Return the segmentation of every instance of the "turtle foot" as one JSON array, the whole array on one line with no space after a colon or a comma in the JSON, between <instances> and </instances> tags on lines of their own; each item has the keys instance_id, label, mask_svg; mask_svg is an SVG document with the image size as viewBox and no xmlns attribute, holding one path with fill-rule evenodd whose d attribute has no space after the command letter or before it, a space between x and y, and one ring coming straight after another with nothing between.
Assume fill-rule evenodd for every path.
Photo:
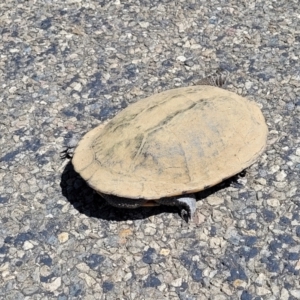
<instances>
[{"instance_id":1,"label":"turtle foot","mask_svg":"<svg viewBox=\"0 0 300 300\"><path fill-rule=\"evenodd\" d=\"M177 204L181 207L181 216L187 223L192 219L194 214L196 210L196 200L194 195L189 195L189 197L185 197L179 198L176 200L180 203Z\"/></svg>"}]
</instances>

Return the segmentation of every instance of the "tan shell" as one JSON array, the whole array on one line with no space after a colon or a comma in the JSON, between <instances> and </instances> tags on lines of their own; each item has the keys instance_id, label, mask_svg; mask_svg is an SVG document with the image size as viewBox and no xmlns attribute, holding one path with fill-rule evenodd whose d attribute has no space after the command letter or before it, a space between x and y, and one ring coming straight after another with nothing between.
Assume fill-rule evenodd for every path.
<instances>
[{"instance_id":1,"label":"tan shell","mask_svg":"<svg viewBox=\"0 0 300 300\"><path fill-rule=\"evenodd\" d=\"M78 144L72 161L75 169L87 182L94 189L99 192L134 199L140 198L149 199L156 199L200 191L236 174L251 165L265 149L268 130L263 116L259 108L255 103L233 93L216 87L203 85L173 89L148 97L129 106L108 122L106 126L99 126L88 132Z\"/></svg>"}]
</instances>

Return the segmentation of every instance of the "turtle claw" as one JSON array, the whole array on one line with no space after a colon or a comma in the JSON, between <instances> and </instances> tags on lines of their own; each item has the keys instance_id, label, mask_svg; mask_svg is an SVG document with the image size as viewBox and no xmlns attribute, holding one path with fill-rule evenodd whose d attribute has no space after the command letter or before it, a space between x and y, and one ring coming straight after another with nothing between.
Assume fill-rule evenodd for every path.
<instances>
[{"instance_id":1,"label":"turtle claw","mask_svg":"<svg viewBox=\"0 0 300 300\"><path fill-rule=\"evenodd\" d=\"M73 155L73 148L67 147L66 149L60 152L61 154L60 153L60 158L63 160L68 159L72 159Z\"/></svg>"},{"instance_id":2,"label":"turtle claw","mask_svg":"<svg viewBox=\"0 0 300 300\"><path fill-rule=\"evenodd\" d=\"M188 223L192 218L196 210L196 201L195 196L194 194L190 194L187 198L187 196L185 197L177 198L178 205L181 207L181 217Z\"/></svg>"},{"instance_id":3,"label":"turtle claw","mask_svg":"<svg viewBox=\"0 0 300 300\"><path fill-rule=\"evenodd\" d=\"M181 217L187 224L191 218L191 216L188 210L187 210L183 208L182 207L180 214Z\"/></svg>"},{"instance_id":4,"label":"turtle claw","mask_svg":"<svg viewBox=\"0 0 300 300\"><path fill-rule=\"evenodd\" d=\"M66 149L62 151L61 152L61 156L60 154L61 159L72 159L73 157L75 147L76 148L79 139L77 134L74 134L71 139L70 138L66 145Z\"/></svg>"}]
</instances>

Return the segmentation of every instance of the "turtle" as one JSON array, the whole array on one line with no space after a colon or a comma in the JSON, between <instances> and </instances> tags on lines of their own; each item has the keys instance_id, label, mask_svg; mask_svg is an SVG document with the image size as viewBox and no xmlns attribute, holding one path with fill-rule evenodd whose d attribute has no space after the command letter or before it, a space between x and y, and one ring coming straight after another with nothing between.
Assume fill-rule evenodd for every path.
<instances>
[{"instance_id":1,"label":"turtle","mask_svg":"<svg viewBox=\"0 0 300 300\"><path fill-rule=\"evenodd\" d=\"M182 217L188 222L193 216L196 210L196 193L209 188L240 173L255 162L265 149L267 140L268 130L263 114L256 103L223 88L225 80L221 76L204 78L194 85L167 90L153 95L129 105L110 120L105 125L101 124L85 134L76 147L72 157L72 163L76 172L86 181L88 185L104 198L112 206L124 208L135 208L148 206L167 205L180 207Z\"/></svg>"}]
</instances>

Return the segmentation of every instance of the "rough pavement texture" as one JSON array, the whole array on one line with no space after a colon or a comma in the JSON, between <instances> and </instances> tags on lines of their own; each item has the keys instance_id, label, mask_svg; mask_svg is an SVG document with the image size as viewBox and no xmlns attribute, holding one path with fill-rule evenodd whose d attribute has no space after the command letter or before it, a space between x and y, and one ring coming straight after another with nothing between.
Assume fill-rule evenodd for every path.
<instances>
[{"instance_id":1,"label":"rough pavement texture","mask_svg":"<svg viewBox=\"0 0 300 300\"><path fill-rule=\"evenodd\" d=\"M3 0L0 4L0 83L1 87L0 102L0 219L0 299L206 299L300 299L299 273L300 269L300 117L300 20L298 0L258 1L166 1L80 1ZM267 150L253 166L247 170L245 177L230 181L198 195L197 212L194 222L187 225L181 219L176 209L162 207L129 211L112 208L96 195L74 171L69 161L60 161L60 152L69 141L108 119L130 103L157 92L180 86L186 86L218 68L226 69L231 74L228 89L256 101L261 106L270 130Z\"/></svg>"}]
</instances>

